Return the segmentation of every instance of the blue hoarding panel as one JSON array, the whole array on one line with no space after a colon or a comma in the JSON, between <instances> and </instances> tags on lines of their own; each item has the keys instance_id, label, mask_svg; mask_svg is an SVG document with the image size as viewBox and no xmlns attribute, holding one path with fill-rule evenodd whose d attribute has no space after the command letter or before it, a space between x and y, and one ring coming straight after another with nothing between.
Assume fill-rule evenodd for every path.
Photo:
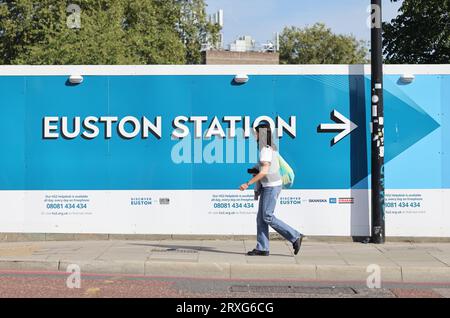
<instances>
[{"instance_id":1,"label":"blue hoarding panel","mask_svg":"<svg viewBox=\"0 0 450 318\"><path fill-rule=\"evenodd\" d=\"M216 116L224 129L229 125L222 119L226 116L236 116L242 118L236 125L242 127L246 116L251 122L260 116L267 116L275 120L278 116L286 122L295 117L295 137L285 133L279 143L280 152L296 171L295 189L367 189L370 169L370 79L362 75L254 75L246 85L236 85L230 75L158 75L152 76L85 76L82 85L70 85L65 76L32 76L0 77L1 146L3 151L0 161L2 169L0 188L4 190L30 190L73 189L84 190L156 189L234 189L246 176L246 169L254 163L251 137L229 145L227 139L216 137L197 140L193 138L173 139L173 120L178 116L203 116L208 118L202 125L203 133ZM450 129L448 121L443 115L448 102L449 76L419 75L414 85L406 86L398 83L398 76L385 76L385 147L387 187L403 189L450 187L450 181L442 170L447 165L448 139L443 132ZM53 116L67 117L69 132L74 129L74 118L113 116L119 119L130 116L140 119L144 116L154 123L157 117L161 117L161 136L123 138L116 132L117 122L112 123L112 138L105 138L105 125L98 125L99 133L97 137L88 139L78 136L72 139L62 138L43 138L44 118ZM350 134L334 145L330 141L339 132L321 132L318 128L320 124L333 122L330 113L337 111L358 126ZM174 153L184 158L182 164L173 159ZM192 135L195 131L194 123L186 123ZM124 128L132 132L133 126L128 123ZM240 146L246 148L245 155L239 153Z\"/></svg>"}]
</instances>

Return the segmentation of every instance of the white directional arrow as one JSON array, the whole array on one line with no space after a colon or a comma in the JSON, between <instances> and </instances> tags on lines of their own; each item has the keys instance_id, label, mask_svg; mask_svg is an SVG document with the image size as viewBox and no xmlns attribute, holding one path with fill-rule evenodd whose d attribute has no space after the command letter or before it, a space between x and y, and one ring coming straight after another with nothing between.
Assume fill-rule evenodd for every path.
<instances>
[{"instance_id":1,"label":"white directional arrow","mask_svg":"<svg viewBox=\"0 0 450 318\"><path fill-rule=\"evenodd\" d=\"M336 123L330 124L320 124L319 128L320 132L331 132L340 131L340 133L333 138L332 143L334 145L345 137L358 127L358 126L341 114L336 110L333 110L331 117ZM337 122L340 121L340 123Z\"/></svg>"}]
</instances>

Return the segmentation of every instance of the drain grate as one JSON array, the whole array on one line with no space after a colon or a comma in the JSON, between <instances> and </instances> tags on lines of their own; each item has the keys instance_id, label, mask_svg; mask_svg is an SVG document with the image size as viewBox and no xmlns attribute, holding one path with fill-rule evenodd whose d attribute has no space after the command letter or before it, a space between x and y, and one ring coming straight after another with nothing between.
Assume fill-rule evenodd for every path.
<instances>
[{"instance_id":1,"label":"drain grate","mask_svg":"<svg viewBox=\"0 0 450 318\"><path fill-rule=\"evenodd\" d=\"M273 294L332 294L332 295L336 294L355 295L357 292L353 288L347 287L315 287L293 286L230 286L230 292L245 293L255 293L262 294L266 293Z\"/></svg>"},{"instance_id":2,"label":"drain grate","mask_svg":"<svg viewBox=\"0 0 450 318\"><path fill-rule=\"evenodd\" d=\"M152 249L151 252L156 253L176 253L191 254L195 254L199 252L197 250L187 249L169 248L154 248L156 249Z\"/></svg>"}]
</instances>

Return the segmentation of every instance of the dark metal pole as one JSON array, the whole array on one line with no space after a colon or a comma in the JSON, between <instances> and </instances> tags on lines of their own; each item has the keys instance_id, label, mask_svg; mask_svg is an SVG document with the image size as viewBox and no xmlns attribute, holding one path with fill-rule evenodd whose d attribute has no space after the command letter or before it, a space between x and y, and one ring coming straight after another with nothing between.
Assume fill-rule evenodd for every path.
<instances>
[{"instance_id":1,"label":"dark metal pole","mask_svg":"<svg viewBox=\"0 0 450 318\"><path fill-rule=\"evenodd\" d=\"M385 242L385 199L384 176L384 120L383 97L383 66L382 43L382 0L371 0L372 8L371 47L371 64L372 68L371 85L371 90L372 94L371 99L372 108L371 125L371 194L372 219L371 238L371 243L381 244Z\"/></svg>"}]
</instances>

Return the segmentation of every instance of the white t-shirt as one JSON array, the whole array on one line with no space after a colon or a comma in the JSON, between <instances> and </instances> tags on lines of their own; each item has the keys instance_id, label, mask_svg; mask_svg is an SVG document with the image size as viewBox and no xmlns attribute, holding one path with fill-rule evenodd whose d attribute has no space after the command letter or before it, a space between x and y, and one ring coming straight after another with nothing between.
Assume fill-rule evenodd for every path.
<instances>
[{"instance_id":1,"label":"white t-shirt","mask_svg":"<svg viewBox=\"0 0 450 318\"><path fill-rule=\"evenodd\" d=\"M270 165L268 174L262 179L261 178L261 183L263 187L270 187L281 186L282 184L281 176L279 172L280 167L279 166L278 156L278 152L273 150L270 146L266 146L260 150L259 156L259 160L260 170L261 170L263 162L268 162Z\"/></svg>"}]
</instances>

